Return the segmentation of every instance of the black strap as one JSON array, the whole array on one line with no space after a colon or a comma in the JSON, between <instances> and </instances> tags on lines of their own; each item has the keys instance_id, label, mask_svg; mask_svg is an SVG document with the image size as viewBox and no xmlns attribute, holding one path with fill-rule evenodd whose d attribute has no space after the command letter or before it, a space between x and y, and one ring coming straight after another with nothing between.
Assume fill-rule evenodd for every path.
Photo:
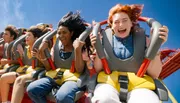
<instances>
[{"instance_id":1,"label":"black strap","mask_svg":"<svg viewBox=\"0 0 180 103\"><path fill-rule=\"evenodd\" d=\"M120 84L120 100L122 103L126 103L127 99L128 89L128 84L129 80L128 82L128 77L123 75L121 75L118 77L118 81Z\"/></svg>"},{"instance_id":2,"label":"black strap","mask_svg":"<svg viewBox=\"0 0 180 103\"><path fill-rule=\"evenodd\" d=\"M18 73L21 74L25 74L28 68L29 67L24 67L26 68L22 68L24 69L20 72Z\"/></svg>"},{"instance_id":3,"label":"black strap","mask_svg":"<svg viewBox=\"0 0 180 103\"><path fill-rule=\"evenodd\" d=\"M58 79L62 79L63 73L65 72L59 71L54 79L57 80Z\"/></svg>"}]
</instances>

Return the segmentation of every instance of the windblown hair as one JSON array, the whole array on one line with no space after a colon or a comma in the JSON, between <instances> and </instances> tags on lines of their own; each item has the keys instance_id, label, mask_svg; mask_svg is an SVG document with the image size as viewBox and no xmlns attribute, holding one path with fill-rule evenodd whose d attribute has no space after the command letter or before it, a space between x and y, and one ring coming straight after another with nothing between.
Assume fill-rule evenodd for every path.
<instances>
[{"instance_id":1,"label":"windblown hair","mask_svg":"<svg viewBox=\"0 0 180 103\"><path fill-rule=\"evenodd\" d=\"M5 29L5 31L9 31L10 32L10 36L14 36L13 40L15 40L17 38L18 32L18 31L15 26L11 25L8 25Z\"/></svg>"},{"instance_id":2,"label":"windblown hair","mask_svg":"<svg viewBox=\"0 0 180 103\"><path fill-rule=\"evenodd\" d=\"M39 24L36 25L36 26L45 32L50 31L49 27L50 29L52 25L50 24L39 23Z\"/></svg>"},{"instance_id":3,"label":"windblown hair","mask_svg":"<svg viewBox=\"0 0 180 103\"><path fill-rule=\"evenodd\" d=\"M64 26L68 28L70 32L73 32L72 41L73 42L76 38L80 37L79 36L86 28L84 24L85 21L81 18L79 12L73 14L73 12L70 12L68 13L64 16L62 17L58 24L58 27L63 26Z\"/></svg>"},{"instance_id":4,"label":"windblown hair","mask_svg":"<svg viewBox=\"0 0 180 103\"><path fill-rule=\"evenodd\" d=\"M134 26L137 22L137 21L141 14L142 13L143 5L134 4L132 5L126 5L118 4L116 5L110 9L109 14L108 21L110 28L112 26L112 22L113 20L112 19L113 15L117 13L122 12L126 13L129 17L133 24Z\"/></svg>"},{"instance_id":5,"label":"windblown hair","mask_svg":"<svg viewBox=\"0 0 180 103\"><path fill-rule=\"evenodd\" d=\"M26 33L27 31L27 29L25 28L18 28L18 37Z\"/></svg>"},{"instance_id":6,"label":"windblown hair","mask_svg":"<svg viewBox=\"0 0 180 103\"><path fill-rule=\"evenodd\" d=\"M35 26L32 26L32 28L31 26L29 30L28 28L28 32L30 32L34 35L33 36L38 38L42 36L43 34L43 30L42 30L39 28Z\"/></svg>"},{"instance_id":7,"label":"windblown hair","mask_svg":"<svg viewBox=\"0 0 180 103\"><path fill-rule=\"evenodd\" d=\"M72 39L71 37L72 42L74 42L74 40L80 36L80 35L86 28L84 22L85 24L85 20L84 20L80 17L80 13L78 12L77 12L73 14L73 12L70 12L68 13L64 16L62 17L58 24L58 29L60 26L64 26L68 28L70 32L74 32L73 33ZM90 47L91 45L89 35L88 37L85 41L85 46L84 45L83 50L85 50L85 48L89 51L88 52L90 51Z\"/></svg>"}]
</instances>

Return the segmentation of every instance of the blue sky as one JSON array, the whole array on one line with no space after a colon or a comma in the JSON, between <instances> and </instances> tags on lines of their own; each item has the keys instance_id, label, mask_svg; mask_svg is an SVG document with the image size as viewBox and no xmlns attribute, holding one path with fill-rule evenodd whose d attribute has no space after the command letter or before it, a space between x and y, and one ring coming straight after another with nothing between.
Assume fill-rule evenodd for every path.
<instances>
[{"instance_id":1,"label":"blue sky","mask_svg":"<svg viewBox=\"0 0 180 103\"><path fill-rule=\"evenodd\" d=\"M161 47L164 48L170 48L175 49L180 48L180 36L178 33L178 24L180 23L178 18L180 18L180 6L179 8L180 1L178 0L123 0L1 0L0 7L0 31L2 31L7 24L12 24L18 27L23 27L28 28L33 25L35 25L38 23L49 23L53 24L54 28L56 28L58 22L61 17L69 11L74 11L78 10L81 11L82 16L87 22L91 22L93 20L99 21L107 19L109 10L111 7L118 3L125 4L144 4L144 8L143 11L142 16L145 16L154 18L160 22L161 24L166 25L169 27L169 36L168 41ZM166 79L164 81L178 101L180 101L180 96L178 96L180 93L180 84L179 80L180 70L170 76ZM149 30L148 26L144 23L142 23L142 27L144 27L147 33L148 34L149 34Z\"/></svg>"}]
</instances>

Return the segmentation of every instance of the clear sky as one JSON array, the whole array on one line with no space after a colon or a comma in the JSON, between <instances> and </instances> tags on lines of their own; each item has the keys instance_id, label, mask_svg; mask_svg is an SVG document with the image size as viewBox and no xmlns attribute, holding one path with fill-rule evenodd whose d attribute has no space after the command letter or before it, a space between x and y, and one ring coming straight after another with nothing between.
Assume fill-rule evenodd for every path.
<instances>
[{"instance_id":1,"label":"clear sky","mask_svg":"<svg viewBox=\"0 0 180 103\"><path fill-rule=\"evenodd\" d=\"M81 15L86 21L91 23L92 20L99 21L101 21L107 19L109 10L111 7L118 3L125 4L144 4L144 8L143 11L142 16L145 16L154 18L160 22L160 23L169 27L169 36L168 41L161 47L164 48L168 48L175 49L180 48L180 36L178 33L178 27L180 23L179 19L180 17L180 1L178 0L0 0L0 31L3 31L4 27L9 24L12 24L18 27L23 27L28 28L33 25L35 25L38 23L49 23L53 24L54 28L57 28L57 24L61 17L69 11L73 11L75 12L77 10L81 11ZM180 102L180 70L175 73L164 80L168 87L179 102ZM148 26L144 23L142 23L142 27L144 27L147 33L148 34L149 34L149 30Z\"/></svg>"}]
</instances>

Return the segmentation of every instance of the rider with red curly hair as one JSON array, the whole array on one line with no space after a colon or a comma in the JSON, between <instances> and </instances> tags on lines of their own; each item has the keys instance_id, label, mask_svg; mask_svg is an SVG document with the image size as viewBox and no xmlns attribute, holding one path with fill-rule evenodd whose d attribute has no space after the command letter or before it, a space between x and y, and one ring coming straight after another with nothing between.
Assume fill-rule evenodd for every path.
<instances>
[{"instance_id":1,"label":"rider with red curly hair","mask_svg":"<svg viewBox=\"0 0 180 103\"><path fill-rule=\"evenodd\" d=\"M128 98L124 100L120 99L122 89L120 89L121 84L120 82L119 88L114 86L115 85L119 83L118 79L115 80L117 80L114 84L112 83L114 78L118 78L119 74L117 73L122 72L128 73L133 75L137 78L137 82L140 78L133 74L136 74L139 69L139 68L143 61L145 53L145 51L149 44L149 40L144 33L142 28L140 28L137 22L137 21L140 16L141 15L143 6L141 5L126 5L118 4L111 8L109 12L108 23L110 27L110 32L106 30L105 31L105 32L110 34L103 34L102 42L108 63L110 69L111 69L112 73L107 76L104 72L100 72L104 69L103 68L101 61L98 56L96 58L94 64L96 71L99 72L98 79L99 84L96 86L92 100L93 103L119 103L123 102L132 103L158 103L159 99L157 95L151 90L140 86L139 89L135 88L129 91L126 96ZM162 69L162 65L159 54L157 54L155 58L151 62L148 68L147 72L148 78L158 78L159 75ZM164 40L162 41L166 43L168 32L168 27L164 26L159 29L161 36L158 37ZM96 44L96 36L90 36L92 45ZM128 83L131 83L130 79ZM115 74L117 76L112 76ZM126 89L128 90L130 86Z\"/></svg>"}]
</instances>

